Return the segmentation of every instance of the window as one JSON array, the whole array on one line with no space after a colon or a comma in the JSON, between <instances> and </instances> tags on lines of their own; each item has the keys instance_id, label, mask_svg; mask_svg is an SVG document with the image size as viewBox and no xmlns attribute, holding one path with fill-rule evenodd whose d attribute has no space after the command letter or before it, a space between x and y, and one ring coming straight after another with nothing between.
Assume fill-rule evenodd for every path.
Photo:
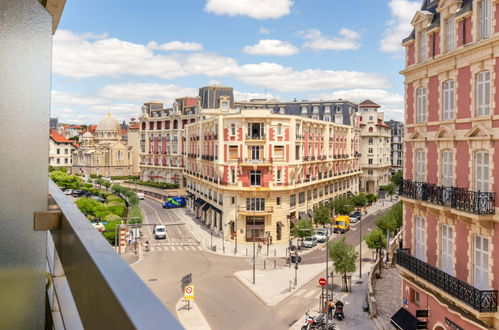
<instances>
[{"instance_id":1,"label":"window","mask_svg":"<svg viewBox=\"0 0 499 330\"><path fill-rule=\"evenodd\" d=\"M295 147L295 160L300 160L300 147L301 146L297 145Z\"/></svg>"},{"instance_id":2,"label":"window","mask_svg":"<svg viewBox=\"0 0 499 330\"><path fill-rule=\"evenodd\" d=\"M445 21L446 35L446 48L447 52L452 51L455 47L455 22L454 18L450 18Z\"/></svg>"},{"instance_id":3,"label":"window","mask_svg":"<svg viewBox=\"0 0 499 330\"><path fill-rule=\"evenodd\" d=\"M60 158L57 158L56 160L57 164L60 164Z\"/></svg>"},{"instance_id":4,"label":"window","mask_svg":"<svg viewBox=\"0 0 499 330\"><path fill-rule=\"evenodd\" d=\"M299 204L303 204L305 201L305 192L300 192L298 196L299 196Z\"/></svg>"},{"instance_id":5,"label":"window","mask_svg":"<svg viewBox=\"0 0 499 330\"><path fill-rule=\"evenodd\" d=\"M296 195L290 195L290 207L292 207L296 206Z\"/></svg>"},{"instance_id":6,"label":"window","mask_svg":"<svg viewBox=\"0 0 499 330\"><path fill-rule=\"evenodd\" d=\"M56 150L57 155L58 154L60 154L60 150L58 147Z\"/></svg>"},{"instance_id":7,"label":"window","mask_svg":"<svg viewBox=\"0 0 499 330\"><path fill-rule=\"evenodd\" d=\"M265 131L264 127L265 127L264 123L248 123L248 136L251 138L256 139L265 137Z\"/></svg>"},{"instance_id":8,"label":"window","mask_svg":"<svg viewBox=\"0 0 499 330\"><path fill-rule=\"evenodd\" d=\"M234 205L235 203L235 197L231 197L231 204Z\"/></svg>"},{"instance_id":9,"label":"window","mask_svg":"<svg viewBox=\"0 0 499 330\"><path fill-rule=\"evenodd\" d=\"M453 276L453 230L451 226L447 225L442 225L441 228L441 270Z\"/></svg>"},{"instance_id":10,"label":"window","mask_svg":"<svg viewBox=\"0 0 499 330\"><path fill-rule=\"evenodd\" d=\"M490 71L483 71L478 73L476 77L476 91L475 95L476 99L476 116L485 116L489 115L490 107Z\"/></svg>"},{"instance_id":11,"label":"window","mask_svg":"<svg viewBox=\"0 0 499 330\"><path fill-rule=\"evenodd\" d=\"M371 159L368 159L368 164L371 165L373 164L373 159L369 158Z\"/></svg>"},{"instance_id":12,"label":"window","mask_svg":"<svg viewBox=\"0 0 499 330\"><path fill-rule=\"evenodd\" d=\"M373 152L373 148L369 148L368 150L369 151L367 152L372 154Z\"/></svg>"},{"instance_id":13,"label":"window","mask_svg":"<svg viewBox=\"0 0 499 330\"><path fill-rule=\"evenodd\" d=\"M258 160L262 159L263 153L263 148L260 146L251 146L249 147L250 155L250 159L253 160Z\"/></svg>"},{"instance_id":14,"label":"window","mask_svg":"<svg viewBox=\"0 0 499 330\"><path fill-rule=\"evenodd\" d=\"M67 153L68 155L68 149L64 149L66 155Z\"/></svg>"},{"instance_id":15,"label":"window","mask_svg":"<svg viewBox=\"0 0 499 330\"><path fill-rule=\"evenodd\" d=\"M416 151L416 167L415 165L416 171L415 175L417 183L418 182L424 182L426 179L426 175L425 171L426 167L425 158L425 151L420 149Z\"/></svg>"},{"instance_id":16,"label":"window","mask_svg":"<svg viewBox=\"0 0 499 330\"><path fill-rule=\"evenodd\" d=\"M280 205L280 197L277 197L276 200L276 204L279 205Z\"/></svg>"},{"instance_id":17,"label":"window","mask_svg":"<svg viewBox=\"0 0 499 330\"><path fill-rule=\"evenodd\" d=\"M481 39L489 37L491 33L491 0L482 0L479 4L479 8L480 22L479 20L480 28L480 37Z\"/></svg>"},{"instance_id":18,"label":"window","mask_svg":"<svg viewBox=\"0 0 499 330\"><path fill-rule=\"evenodd\" d=\"M278 182L282 181L282 171L283 170L279 169L277 171L277 180Z\"/></svg>"},{"instance_id":19,"label":"window","mask_svg":"<svg viewBox=\"0 0 499 330\"><path fill-rule=\"evenodd\" d=\"M63 159L65 160L65 164L68 164L68 159L67 158Z\"/></svg>"},{"instance_id":20,"label":"window","mask_svg":"<svg viewBox=\"0 0 499 330\"><path fill-rule=\"evenodd\" d=\"M416 223L415 231L416 229L415 238L415 257L421 260L426 262L425 247L425 219L419 216L415 216L415 225Z\"/></svg>"},{"instance_id":21,"label":"window","mask_svg":"<svg viewBox=\"0 0 499 330\"><path fill-rule=\"evenodd\" d=\"M236 179L235 178L235 170L233 169L231 169L231 183L235 183Z\"/></svg>"},{"instance_id":22,"label":"window","mask_svg":"<svg viewBox=\"0 0 499 330\"><path fill-rule=\"evenodd\" d=\"M369 138L368 140L368 144L373 144L373 138Z\"/></svg>"},{"instance_id":23,"label":"window","mask_svg":"<svg viewBox=\"0 0 499 330\"><path fill-rule=\"evenodd\" d=\"M249 211L264 211L265 209L265 199L263 198L247 198L247 202L246 209Z\"/></svg>"},{"instance_id":24,"label":"window","mask_svg":"<svg viewBox=\"0 0 499 330\"><path fill-rule=\"evenodd\" d=\"M301 114L302 113L303 114L307 114L307 107L306 106L302 106Z\"/></svg>"},{"instance_id":25,"label":"window","mask_svg":"<svg viewBox=\"0 0 499 330\"><path fill-rule=\"evenodd\" d=\"M489 283L489 243L487 238L480 236L475 236L474 243L474 286L481 290L485 290L489 288L488 281Z\"/></svg>"},{"instance_id":26,"label":"window","mask_svg":"<svg viewBox=\"0 0 499 330\"><path fill-rule=\"evenodd\" d=\"M420 62L426 61L427 59L428 54L427 43L427 36L425 31L421 31L419 34L419 58Z\"/></svg>"},{"instance_id":27,"label":"window","mask_svg":"<svg viewBox=\"0 0 499 330\"><path fill-rule=\"evenodd\" d=\"M275 159L284 159L284 146L274 146L274 153L273 155Z\"/></svg>"},{"instance_id":28,"label":"window","mask_svg":"<svg viewBox=\"0 0 499 330\"><path fill-rule=\"evenodd\" d=\"M221 107L222 111L227 111L229 107L229 105L227 101L222 101L221 103Z\"/></svg>"},{"instance_id":29,"label":"window","mask_svg":"<svg viewBox=\"0 0 499 330\"><path fill-rule=\"evenodd\" d=\"M373 170L368 170L368 175L373 175Z\"/></svg>"},{"instance_id":30,"label":"window","mask_svg":"<svg viewBox=\"0 0 499 330\"><path fill-rule=\"evenodd\" d=\"M410 302L414 304L419 306L420 300L420 296L419 292L411 288L410 289Z\"/></svg>"},{"instance_id":31,"label":"window","mask_svg":"<svg viewBox=\"0 0 499 330\"><path fill-rule=\"evenodd\" d=\"M259 170L251 170L250 173L250 185L253 186L261 186L261 171Z\"/></svg>"},{"instance_id":32,"label":"window","mask_svg":"<svg viewBox=\"0 0 499 330\"><path fill-rule=\"evenodd\" d=\"M371 133L372 131L373 133L373 127L369 127L368 131Z\"/></svg>"},{"instance_id":33,"label":"window","mask_svg":"<svg viewBox=\"0 0 499 330\"><path fill-rule=\"evenodd\" d=\"M230 125L231 133L229 133L233 136L237 135L236 134L236 125L237 124L233 123Z\"/></svg>"},{"instance_id":34,"label":"window","mask_svg":"<svg viewBox=\"0 0 499 330\"><path fill-rule=\"evenodd\" d=\"M369 116L369 121L373 121L373 116Z\"/></svg>"},{"instance_id":35,"label":"window","mask_svg":"<svg viewBox=\"0 0 499 330\"><path fill-rule=\"evenodd\" d=\"M442 152L441 167L441 182L443 186L447 187L451 187L453 184L453 152L450 150L446 150Z\"/></svg>"},{"instance_id":36,"label":"window","mask_svg":"<svg viewBox=\"0 0 499 330\"><path fill-rule=\"evenodd\" d=\"M424 123L426 119L426 88L422 87L417 89L417 94L416 115L416 123Z\"/></svg>"},{"instance_id":37,"label":"window","mask_svg":"<svg viewBox=\"0 0 499 330\"><path fill-rule=\"evenodd\" d=\"M229 146L229 159L232 160L237 160L238 158L238 146Z\"/></svg>"},{"instance_id":38,"label":"window","mask_svg":"<svg viewBox=\"0 0 499 330\"><path fill-rule=\"evenodd\" d=\"M454 82L453 80L449 80L443 83L443 120L453 120L454 118Z\"/></svg>"},{"instance_id":39,"label":"window","mask_svg":"<svg viewBox=\"0 0 499 330\"><path fill-rule=\"evenodd\" d=\"M282 124L278 124L277 127L277 135L282 135Z\"/></svg>"},{"instance_id":40,"label":"window","mask_svg":"<svg viewBox=\"0 0 499 330\"><path fill-rule=\"evenodd\" d=\"M480 151L475 153L475 191L485 192L489 192L489 156L488 152L484 151Z\"/></svg>"},{"instance_id":41,"label":"window","mask_svg":"<svg viewBox=\"0 0 499 330\"><path fill-rule=\"evenodd\" d=\"M312 199L312 191L310 190L308 191L307 192L307 201L311 201Z\"/></svg>"}]
</instances>

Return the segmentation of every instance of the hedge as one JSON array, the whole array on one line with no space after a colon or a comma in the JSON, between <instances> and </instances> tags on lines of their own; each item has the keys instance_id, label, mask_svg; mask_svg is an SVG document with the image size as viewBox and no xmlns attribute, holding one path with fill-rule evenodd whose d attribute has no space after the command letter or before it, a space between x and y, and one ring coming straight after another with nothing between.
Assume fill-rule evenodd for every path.
<instances>
[{"instance_id":1,"label":"hedge","mask_svg":"<svg viewBox=\"0 0 499 330\"><path fill-rule=\"evenodd\" d=\"M139 180L140 177L138 176L110 176L111 180Z\"/></svg>"},{"instance_id":2,"label":"hedge","mask_svg":"<svg viewBox=\"0 0 499 330\"><path fill-rule=\"evenodd\" d=\"M135 184L152 187L162 189L178 189L180 185L176 184L160 182L140 181L134 181L130 180L125 182L132 184Z\"/></svg>"}]
</instances>

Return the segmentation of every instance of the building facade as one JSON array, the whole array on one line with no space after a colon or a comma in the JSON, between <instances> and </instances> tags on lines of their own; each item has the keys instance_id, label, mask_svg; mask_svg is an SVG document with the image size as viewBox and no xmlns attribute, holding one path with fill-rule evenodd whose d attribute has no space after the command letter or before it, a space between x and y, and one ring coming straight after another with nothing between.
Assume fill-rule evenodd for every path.
<instances>
[{"instance_id":1,"label":"building facade","mask_svg":"<svg viewBox=\"0 0 499 330\"><path fill-rule=\"evenodd\" d=\"M372 194L377 194L380 186L388 184L390 179L390 172L391 162L390 158L391 150L390 140L391 136L391 132L390 128L384 121L384 113L379 111L380 106L370 100L366 100L359 104L360 124L361 130L360 134L361 140L360 146L362 174L360 180L360 191Z\"/></svg>"},{"instance_id":2,"label":"building facade","mask_svg":"<svg viewBox=\"0 0 499 330\"><path fill-rule=\"evenodd\" d=\"M50 130L49 149L49 166L58 167L65 167L70 169L72 165L72 153L77 149L73 141L67 139L63 136L59 134L56 130L52 129Z\"/></svg>"},{"instance_id":3,"label":"building facade","mask_svg":"<svg viewBox=\"0 0 499 330\"><path fill-rule=\"evenodd\" d=\"M499 159L499 109L497 84L499 75L499 2L487 0L478 1L434 0L425 2L412 20L414 31L403 41L406 51L406 67L402 72L405 77L405 117L406 121L404 179L401 189L404 210L403 249L398 251L397 262L402 278L402 312L416 315L416 310L428 310L430 316L413 321L427 322L428 329L499 329L499 314L497 310L499 279L499 219L496 211L497 205L496 194L498 187L495 178L499 176L499 167L494 165Z\"/></svg>"},{"instance_id":4,"label":"building facade","mask_svg":"<svg viewBox=\"0 0 499 330\"><path fill-rule=\"evenodd\" d=\"M72 173L77 173L82 175L91 174L107 176L123 176L132 175L132 148L122 141L122 133L121 128L117 121L109 114L99 122L95 131L95 135L87 131L82 137L82 141L80 147L73 154L73 162Z\"/></svg>"},{"instance_id":5,"label":"building facade","mask_svg":"<svg viewBox=\"0 0 499 330\"><path fill-rule=\"evenodd\" d=\"M391 170L392 174L397 173L395 172L403 170L404 153L403 150L404 129L404 125L401 121L390 120L385 122L391 129Z\"/></svg>"},{"instance_id":6,"label":"building facade","mask_svg":"<svg viewBox=\"0 0 499 330\"><path fill-rule=\"evenodd\" d=\"M228 109L226 114L221 108L208 110L220 114L186 125L186 187L192 198L188 204L202 221L230 241L245 243L272 237L274 243L288 242L291 226L300 219L313 217L313 207L337 196L358 193L360 171L358 130L351 126L287 115L276 116L268 109Z\"/></svg>"}]
</instances>

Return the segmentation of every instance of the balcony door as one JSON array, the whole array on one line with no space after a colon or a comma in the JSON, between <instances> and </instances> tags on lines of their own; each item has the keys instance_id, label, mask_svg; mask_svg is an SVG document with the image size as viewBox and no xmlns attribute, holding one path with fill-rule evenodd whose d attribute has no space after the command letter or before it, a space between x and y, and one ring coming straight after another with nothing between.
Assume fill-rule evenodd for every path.
<instances>
[{"instance_id":1,"label":"balcony door","mask_svg":"<svg viewBox=\"0 0 499 330\"><path fill-rule=\"evenodd\" d=\"M441 270L453 276L453 228L448 225L442 225L441 228Z\"/></svg>"},{"instance_id":2,"label":"balcony door","mask_svg":"<svg viewBox=\"0 0 499 330\"><path fill-rule=\"evenodd\" d=\"M451 188L453 185L454 180L453 173L454 168L453 167L453 152L450 150L446 150L442 152L441 167L441 183L444 188L443 191L443 201L445 205L450 205L451 201Z\"/></svg>"},{"instance_id":3,"label":"balcony door","mask_svg":"<svg viewBox=\"0 0 499 330\"><path fill-rule=\"evenodd\" d=\"M485 290L489 288L489 241L487 238L480 236L475 236L474 245L474 287L475 287L481 290Z\"/></svg>"},{"instance_id":4,"label":"balcony door","mask_svg":"<svg viewBox=\"0 0 499 330\"><path fill-rule=\"evenodd\" d=\"M475 154L475 191L485 192L489 192L489 154L484 151L480 151Z\"/></svg>"},{"instance_id":5,"label":"balcony door","mask_svg":"<svg viewBox=\"0 0 499 330\"><path fill-rule=\"evenodd\" d=\"M425 221L424 217L416 216L415 221L415 257L421 260L426 262L425 245L426 245L425 228Z\"/></svg>"}]
</instances>

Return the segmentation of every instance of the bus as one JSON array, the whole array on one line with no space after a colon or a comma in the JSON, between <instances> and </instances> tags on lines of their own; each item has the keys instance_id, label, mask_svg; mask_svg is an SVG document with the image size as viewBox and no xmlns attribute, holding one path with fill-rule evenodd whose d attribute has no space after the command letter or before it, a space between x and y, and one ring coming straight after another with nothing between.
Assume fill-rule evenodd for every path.
<instances>
[{"instance_id":1,"label":"bus","mask_svg":"<svg viewBox=\"0 0 499 330\"><path fill-rule=\"evenodd\" d=\"M168 197L166 201L163 203L162 207L165 208L173 208L186 207L186 201L185 197Z\"/></svg>"}]
</instances>

